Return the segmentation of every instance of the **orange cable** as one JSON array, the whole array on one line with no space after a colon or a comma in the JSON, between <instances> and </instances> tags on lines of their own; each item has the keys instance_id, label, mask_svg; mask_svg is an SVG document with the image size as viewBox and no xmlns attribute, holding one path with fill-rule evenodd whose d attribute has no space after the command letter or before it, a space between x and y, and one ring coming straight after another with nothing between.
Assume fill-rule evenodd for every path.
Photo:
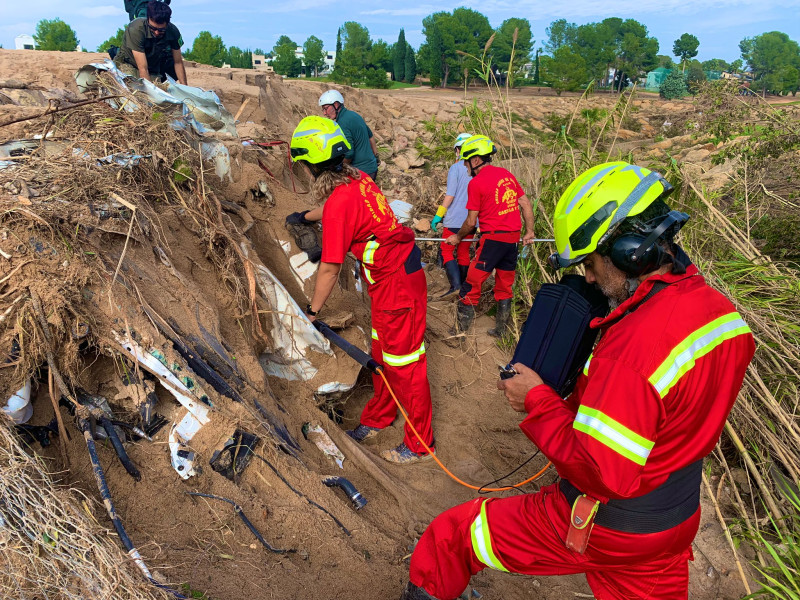
<instances>
[{"instance_id":1,"label":"orange cable","mask_svg":"<svg viewBox=\"0 0 800 600\"><path fill-rule=\"evenodd\" d=\"M442 470L455 481L464 486L474 490L492 492L497 492L510 490L531 482L542 476L552 463L548 462L542 469L531 477L517 484L510 486L498 488L478 487L465 482L452 473L438 458L436 455L424 441L411 422L405 410L397 398L386 377L382 368L378 368L377 373L381 376L395 403L414 434L424 448L433 458Z\"/></svg>"}]
</instances>

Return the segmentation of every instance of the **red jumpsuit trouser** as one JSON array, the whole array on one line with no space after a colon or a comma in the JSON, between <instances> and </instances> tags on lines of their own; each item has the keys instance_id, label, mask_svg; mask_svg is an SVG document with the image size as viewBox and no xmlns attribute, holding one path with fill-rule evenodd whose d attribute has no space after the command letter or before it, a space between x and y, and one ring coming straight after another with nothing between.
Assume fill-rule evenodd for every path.
<instances>
[{"instance_id":1,"label":"red jumpsuit trouser","mask_svg":"<svg viewBox=\"0 0 800 600\"><path fill-rule=\"evenodd\" d=\"M429 447L433 447L431 394L427 374L427 361L424 342L424 335L426 327L427 285L424 273L419 264L419 252L413 252L406 264L393 274L369 286L372 315L372 358L384 367L384 372L391 386L417 431ZM381 377L373 374L374 395L363 409L360 422L371 427L383 428L392 424L397 414L397 408ZM406 422L404 430L404 442L414 453L423 454L427 453Z\"/></svg>"},{"instance_id":2,"label":"red jumpsuit trouser","mask_svg":"<svg viewBox=\"0 0 800 600\"><path fill-rule=\"evenodd\" d=\"M441 241L440 246L443 265L453 260L457 260L457 264L463 266L469 265L470 261L470 246L472 242L461 242L456 247ZM455 231L445 227L442 232L442 237L447 238L451 235L457 234L458 230Z\"/></svg>"},{"instance_id":3,"label":"red jumpsuit trouser","mask_svg":"<svg viewBox=\"0 0 800 600\"><path fill-rule=\"evenodd\" d=\"M475 306L479 304L482 286L493 270L495 271L495 279L494 298L498 301L512 298L518 253L519 231L510 233L487 233L482 235L474 258L470 264L466 280L462 285L460 295L462 304Z\"/></svg>"},{"instance_id":4,"label":"red jumpsuit trouser","mask_svg":"<svg viewBox=\"0 0 800 600\"><path fill-rule=\"evenodd\" d=\"M587 550L582 556L566 548L565 541L572 509L555 483L536 493L501 499L476 499L450 509L436 517L423 534L412 555L409 580L439 600L454 600L464 591L471 576L487 567L529 575L563 575L583 572L597 600L679 600L688 598L688 560L692 559L691 545L700 523L700 509L683 523L666 531L648 534L625 533L597 526L592 530Z\"/></svg>"}]
</instances>

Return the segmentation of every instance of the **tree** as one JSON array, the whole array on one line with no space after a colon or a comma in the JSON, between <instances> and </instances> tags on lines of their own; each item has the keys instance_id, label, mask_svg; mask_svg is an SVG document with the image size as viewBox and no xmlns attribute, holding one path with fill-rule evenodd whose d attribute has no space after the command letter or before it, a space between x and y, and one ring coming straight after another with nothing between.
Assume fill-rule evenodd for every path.
<instances>
[{"instance_id":1,"label":"tree","mask_svg":"<svg viewBox=\"0 0 800 600\"><path fill-rule=\"evenodd\" d=\"M691 60L686 65L686 69L684 73L686 77L686 82L689 92L694 95L698 93L700 88L701 84L708 80L700 62L696 60Z\"/></svg>"},{"instance_id":2,"label":"tree","mask_svg":"<svg viewBox=\"0 0 800 600\"><path fill-rule=\"evenodd\" d=\"M743 59L746 61L753 75L755 87L768 91L776 90L781 93L783 85L783 79L787 75L791 78L791 71L785 67L800 68L800 49L797 42L790 39L787 34L781 32L773 31L751 38L746 38L739 43Z\"/></svg>"},{"instance_id":3,"label":"tree","mask_svg":"<svg viewBox=\"0 0 800 600\"><path fill-rule=\"evenodd\" d=\"M200 63L221 67L227 56L228 52L220 36L213 36L209 31L201 31L195 39L191 49L184 55L188 59Z\"/></svg>"},{"instance_id":4,"label":"tree","mask_svg":"<svg viewBox=\"0 0 800 600\"><path fill-rule=\"evenodd\" d=\"M683 72L673 69L667 76L660 86L659 93L660 97L667 100L671 100L681 98L688 94L688 90L686 86L686 81Z\"/></svg>"},{"instance_id":5,"label":"tree","mask_svg":"<svg viewBox=\"0 0 800 600\"><path fill-rule=\"evenodd\" d=\"M695 57L698 53L699 40L695 36L688 33L684 33L673 43L673 54L681 59L684 73L685 72L687 60Z\"/></svg>"},{"instance_id":6,"label":"tree","mask_svg":"<svg viewBox=\"0 0 800 600\"><path fill-rule=\"evenodd\" d=\"M303 45L304 60L307 70L307 75L313 74L315 77L319 76L319 72L323 69L325 56L323 41L312 34Z\"/></svg>"},{"instance_id":7,"label":"tree","mask_svg":"<svg viewBox=\"0 0 800 600\"><path fill-rule=\"evenodd\" d=\"M384 72L392 72L393 68L393 54L394 48L390 47L388 43L379 39L374 41L368 54L368 58L366 67L373 67Z\"/></svg>"},{"instance_id":8,"label":"tree","mask_svg":"<svg viewBox=\"0 0 800 600\"><path fill-rule=\"evenodd\" d=\"M339 58L341 54L342 50L342 39L341 41L342 28L341 27L337 29L337 37L335 53L334 62L333 73L335 73L339 62Z\"/></svg>"},{"instance_id":9,"label":"tree","mask_svg":"<svg viewBox=\"0 0 800 600\"><path fill-rule=\"evenodd\" d=\"M79 43L75 31L58 17L52 20L43 19L38 22L33 36L35 41L37 50L54 51L75 51Z\"/></svg>"},{"instance_id":10,"label":"tree","mask_svg":"<svg viewBox=\"0 0 800 600\"><path fill-rule=\"evenodd\" d=\"M510 69L509 76L519 74L530 60L533 47L533 42L530 24L527 19L519 18L510 18L503 22L495 33L495 38L491 48L493 53L494 62L501 70ZM513 51L513 64L509 64L512 59L512 49Z\"/></svg>"},{"instance_id":11,"label":"tree","mask_svg":"<svg viewBox=\"0 0 800 600\"><path fill-rule=\"evenodd\" d=\"M741 59L737 59L730 63L730 69L732 73L740 73L743 66L743 60L740 58Z\"/></svg>"},{"instance_id":12,"label":"tree","mask_svg":"<svg viewBox=\"0 0 800 600\"><path fill-rule=\"evenodd\" d=\"M368 29L357 22L350 21L343 24L341 31L341 38L342 48L341 52L337 53L335 69L332 75L337 81L341 81L350 85L363 80L366 74L365 70L370 61L370 52L372 45Z\"/></svg>"},{"instance_id":13,"label":"tree","mask_svg":"<svg viewBox=\"0 0 800 600\"><path fill-rule=\"evenodd\" d=\"M275 56L271 63L275 72L287 77L297 77L302 71L302 62L300 58L296 56L297 44L286 35L281 35L277 41L273 49Z\"/></svg>"},{"instance_id":14,"label":"tree","mask_svg":"<svg viewBox=\"0 0 800 600\"><path fill-rule=\"evenodd\" d=\"M617 18L612 18L602 21L613 34L615 58L614 60L615 76L618 91L621 91L630 81L638 79L657 64L657 55L659 47L657 39L653 37L649 37L647 27L635 20L631 19L622 20Z\"/></svg>"},{"instance_id":15,"label":"tree","mask_svg":"<svg viewBox=\"0 0 800 600\"><path fill-rule=\"evenodd\" d=\"M416 64L415 53L412 47L408 44L406 44L406 51L404 69L405 82L410 84L415 82L417 65Z\"/></svg>"},{"instance_id":16,"label":"tree","mask_svg":"<svg viewBox=\"0 0 800 600\"><path fill-rule=\"evenodd\" d=\"M549 40L544 44L544 49L546 53L552 56L557 49L566 46L571 46L576 42L577 32L577 27L575 23L570 23L564 18L552 22L550 26L545 30Z\"/></svg>"},{"instance_id":17,"label":"tree","mask_svg":"<svg viewBox=\"0 0 800 600\"><path fill-rule=\"evenodd\" d=\"M609 70L614 62L616 54L614 31L607 21L599 23L592 23L579 26L574 33L574 40L570 45L571 50L582 57L586 66L588 78L598 81L605 85L608 78Z\"/></svg>"},{"instance_id":18,"label":"tree","mask_svg":"<svg viewBox=\"0 0 800 600\"><path fill-rule=\"evenodd\" d=\"M390 87L391 83L386 74L385 70L371 66L364 68L364 86L371 88L386 88Z\"/></svg>"},{"instance_id":19,"label":"tree","mask_svg":"<svg viewBox=\"0 0 800 600\"><path fill-rule=\"evenodd\" d=\"M119 28L114 36L111 37L105 41L97 48L97 52L103 53L108 52L111 46L121 47L124 34L125 30L124 28Z\"/></svg>"},{"instance_id":20,"label":"tree","mask_svg":"<svg viewBox=\"0 0 800 600\"><path fill-rule=\"evenodd\" d=\"M657 61L656 68L663 68L672 70L676 68L675 64L671 57L666 55L657 55L656 58Z\"/></svg>"},{"instance_id":21,"label":"tree","mask_svg":"<svg viewBox=\"0 0 800 600\"><path fill-rule=\"evenodd\" d=\"M714 58L701 63L703 69L707 71L731 71L731 65L724 60L718 58Z\"/></svg>"},{"instance_id":22,"label":"tree","mask_svg":"<svg viewBox=\"0 0 800 600\"><path fill-rule=\"evenodd\" d=\"M494 33L486 16L474 10L462 7L454 10L452 14L445 12L439 12L429 15L423 19L423 33L427 39L420 48L420 61L431 76L432 86L435 79L444 88L449 81L459 83L465 74L480 72L480 60L489 39Z\"/></svg>"},{"instance_id":23,"label":"tree","mask_svg":"<svg viewBox=\"0 0 800 600\"><path fill-rule=\"evenodd\" d=\"M564 91L574 91L586 84L588 78L585 59L567 46L562 46L554 52L552 58L543 62L544 78L559 95Z\"/></svg>"},{"instance_id":24,"label":"tree","mask_svg":"<svg viewBox=\"0 0 800 600\"><path fill-rule=\"evenodd\" d=\"M253 69L252 58L252 54L250 50L243 50L235 46L231 46L228 50L228 54L226 62L233 68Z\"/></svg>"},{"instance_id":25,"label":"tree","mask_svg":"<svg viewBox=\"0 0 800 600\"><path fill-rule=\"evenodd\" d=\"M405 39L404 29L401 28L398 39L393 48L393 77L395 81L403 81L405 77L405 67L406 49L407 43Z\"/></svg>"}]
</instances>

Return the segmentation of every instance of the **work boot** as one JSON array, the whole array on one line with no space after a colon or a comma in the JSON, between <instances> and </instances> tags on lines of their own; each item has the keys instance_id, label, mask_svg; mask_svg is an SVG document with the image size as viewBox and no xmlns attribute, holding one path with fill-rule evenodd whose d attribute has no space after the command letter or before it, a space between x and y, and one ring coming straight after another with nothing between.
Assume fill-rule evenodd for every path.
<instances>
[{"instance_id":1,"label":"work boot","mask_svg":"<svg viewBox=\"0 0 800 600\"><path fill-rule=\"evenodd\" d=\"M409 581L399 600L438 600L426 592L423 588L416 586Z\"/></svg>"},{"instance_id":2,"label":"work boot","mask_svg":"<svg viewBox=\"0 0 800 600\"><path fill-rule=\"evenodd\" d=\"M432 459L432 454L428 453L424 454L418 454L414 452L402 441L399 446L393 449L382 451L379 455L385 460L397 464L410 464L424 461Z\"/></svg>"},{"instance_id":3,"label":"work boot","mask_svg":"<svg viewBox=\"0 0 800 600\"><path fill-rule=\"evenodd\" d=\"M380 432L381 428L372 427L360 424L353 430L346 430L345 433L355 441L360 443L375 436Z\"/></svg>"},{"instance_id":4,"label":"work boot","mask_svg":"<svg viewBox=\"0 0 800 600\"><path fill-rule=\"evenodd\" d=\"M462 281L459 266L455 260L451 260L444 264L444 268L450 284L450 289L439 297L439 300L452 299L460 292L461 284Z\"/></svg>"},{"instance_id":5,"label":"work boot","mask_svg":"<svg viewBox=\"0 0 800 600\"><path fill-rule=\"evenodd\" d=\"M460 277L460 279L462 283L466 282L468 270L469 270L469 265L459 265Z\"/></svg>"},{"instance_id":6,"label":"work boot","mask_svg":"<svg viewBox=\"0 0 800 600\"><path fill-rule=\"evenodd\" d=\"M487 330L489 336L500 338L508 331L508 325L511 313L511 299L505 299L497 302L496 319L495 328Z\"/></svg>"},{"instance_id":7,"label":"work boot","mask_svg":"<svg viewBox=\"0 0 800 600\"><path fill-rule=\"evenodd\" d=\"M471 305L467 305L462 302L459 302L457 312L457 331L463 333L469 329L475 316L475 307Z\"/></svg>"}]
</instances>

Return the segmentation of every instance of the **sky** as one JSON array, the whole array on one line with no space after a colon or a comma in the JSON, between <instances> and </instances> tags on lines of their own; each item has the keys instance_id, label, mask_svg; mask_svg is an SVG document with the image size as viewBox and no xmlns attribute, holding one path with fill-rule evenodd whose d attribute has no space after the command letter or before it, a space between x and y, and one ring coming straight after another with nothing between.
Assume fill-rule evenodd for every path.
<instances>
[{"instance_id":1,"label":"sky","mask_svg":"<svg viewBox=\"0 0 800 600\"><path fill-rule=\"evenodd\" d=\"M430 13L465 6L479 11L488 17L494 28L510 17L527 18L531 23L536 46L540 47L547 40L546 29L552 21L561 18L579 24L600 21L607 17L633 18L644 24L660 44L659 54L672 55L672 43L687 31L700 40L698 60L721 58L729 62L739 58L738 41L769 31L781 31L800 43L800 0L641 0L568 0L564 2L549 2L542 0L488 0L457 2L421 0L406 0L402 3L360 0L191 0L172 0L173 22L181 31L188 50L197 34L204 30L220 36L227 46L270 50L280 35L286 34L300 45L311 35L321 38L327 50L335 49L336 31L345 21L356 21L367 27L373 39L381 38L390 43L396 41L400 28L404 28L407 41L416 48L423 42L422 19ZM15 36L34 33L38 20L60 18L75 30L83 48L93 50L129 21L121 0L0 0L0 46L13 49Z\"/></svg>"}]
</instances>

